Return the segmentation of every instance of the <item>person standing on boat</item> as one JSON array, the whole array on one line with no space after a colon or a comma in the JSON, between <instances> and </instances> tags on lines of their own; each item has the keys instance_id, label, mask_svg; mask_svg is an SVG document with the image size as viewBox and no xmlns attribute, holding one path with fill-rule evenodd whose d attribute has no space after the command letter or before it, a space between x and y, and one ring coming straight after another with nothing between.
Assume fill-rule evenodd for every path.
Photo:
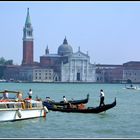
<instances>
[{"instance_id":1,"label":"person standing on boat","mask_svg":"<svg viewBox=\"0 0 140 140\"><path fill-rule=\"evenodd\" d=\"M28 95L31 100L32 98L32 91L33 90L29 89Z\"/></svg>"},{"instance_id":2,"label":"person standing on boat","mask_svg":"<svg viewBox=\"0 0 140 140\"><path fill-rule=\"evenodd\" d=\"M63 99L64 103L68 103L68 102L65 96L63 96Z\"/></svg>"},{"instance_id":3,"label":"person standing on boat","mask_svg":"<svg viewBox=\"0 0 140 140\"><path fill-rule=\"evenodd\" d=\"M104 102L104 93L102 89L100 91L100 105L99 106L105 105Z\"/></svg>"}]
</instances>

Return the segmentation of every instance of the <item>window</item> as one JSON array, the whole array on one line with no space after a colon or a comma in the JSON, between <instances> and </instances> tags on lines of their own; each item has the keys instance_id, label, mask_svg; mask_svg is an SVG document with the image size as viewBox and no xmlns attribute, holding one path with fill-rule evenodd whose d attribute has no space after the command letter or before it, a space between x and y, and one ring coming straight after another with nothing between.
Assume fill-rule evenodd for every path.
<instances>
[{"instance_id":1,"label":"window","mask_svg":"<svg viewBox=\"0 0 140 140\"><path fill-rule=\"evenodd\" d=\"M86 71L88 70L84 70L84 73L88 72Z\"/></svg>"}]
</instances>

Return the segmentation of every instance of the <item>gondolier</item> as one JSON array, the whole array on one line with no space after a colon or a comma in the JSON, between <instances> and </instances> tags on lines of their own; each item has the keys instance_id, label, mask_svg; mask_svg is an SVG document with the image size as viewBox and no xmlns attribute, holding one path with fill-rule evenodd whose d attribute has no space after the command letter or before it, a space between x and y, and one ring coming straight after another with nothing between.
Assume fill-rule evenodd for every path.
<instances>
[{"instance_id":1,"label":"gondolier","mask_svg":"<svg viewBox=\"0 0 140 140\"><path fill-rule=\"evenodd\" d=\"M100 105L99 106L105 105L104 102L104 93L102 89L100 91Z\"/></svg>"},{"instance_id":2,"label":"gondolier","mask_svg":"<svg viewBox=\"0 0 140 140\"><path fill-rule=\"evenodd\" d=\"M68 103L68 102L65 96L63 96L63 99L64 103Z\"/></svg>"}]
</instances>

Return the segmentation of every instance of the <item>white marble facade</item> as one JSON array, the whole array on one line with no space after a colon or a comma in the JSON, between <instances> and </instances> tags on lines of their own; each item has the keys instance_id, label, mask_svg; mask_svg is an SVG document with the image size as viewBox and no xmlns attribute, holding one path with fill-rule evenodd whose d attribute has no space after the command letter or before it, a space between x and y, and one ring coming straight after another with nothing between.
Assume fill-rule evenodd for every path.
<instances>
[{"instance_id":1,"label":"white marble facade","mask_svg":"<svg viewBox=\"0 0 140 140\"><path fill-rule=\"evenodd\" d=\"M79 49L78 52L71 54L68 58L68 63L64 64L63 63L62 61L61 70L61 82L94 82L96 81L95 76L95 65L90 63L90 57L86 54L82 53Z\"/></svg>"}]
</instances>

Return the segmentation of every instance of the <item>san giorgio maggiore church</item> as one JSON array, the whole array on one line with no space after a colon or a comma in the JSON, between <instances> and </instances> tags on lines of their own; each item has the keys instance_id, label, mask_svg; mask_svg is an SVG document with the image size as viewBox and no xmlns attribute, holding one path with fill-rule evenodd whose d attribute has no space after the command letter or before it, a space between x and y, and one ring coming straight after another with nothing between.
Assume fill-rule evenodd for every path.
<instances>
[{"instance_id":1,"label":"san giorgio maggiore church","mask_svg":"<svg viewBox=\"0 0 140 140\"><path fill-rule=\"evenodd\" d=\"M7 67L5 74L6 79L13 78L11 79L18 80L32 82L94 82L96 81L95 70L95 65L90 63L90 58L88 54L89 53L85 53L81 52L80 47L79 47L77 52L73 52L73 48L72 47L68 42L66 36L63 41L63 42L58 48L57 54L51 54L50 55L48 45L45 51L44 55L40 56L40 62L34 62L34 46L33 29L30 18L29 11L29 7L27 10L27 15L24 28L23 29L23 55L22 64L20 65L14 65Z\"/></svg>"}]
</instances>

